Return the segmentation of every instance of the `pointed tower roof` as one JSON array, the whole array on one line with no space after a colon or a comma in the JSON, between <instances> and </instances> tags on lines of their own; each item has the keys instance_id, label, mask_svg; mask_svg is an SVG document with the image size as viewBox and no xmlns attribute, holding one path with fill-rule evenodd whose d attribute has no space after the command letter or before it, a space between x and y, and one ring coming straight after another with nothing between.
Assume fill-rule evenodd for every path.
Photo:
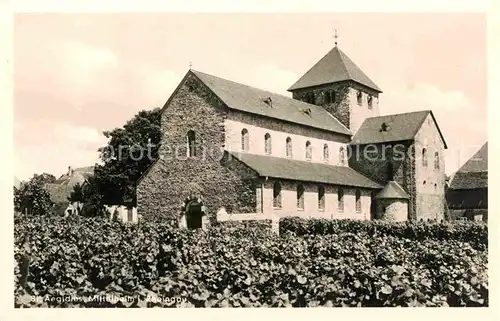
<instances>
[{"instance_id":1,"label":"pointed tower roof","mask_svg":"<svg viewBox=\"0 0 500 321\"><path fill-rule=\"evenodd\" d=\"M381 192L378 193L375 197L375 199L409 199L408 195L404 190L397 182L393 181L389 181L384 187Z\"/></svg>"},{"instance_id":2,"label":"pointed tower roof","mask_svg":"<svg viewBox=\"0 0 500 321\"><path fill-rule=\"evenodd\" d=\"M342 81L351 80L375 90L380 93L383 92L357 65L343 52L336 46L331 50L308 71L294 84L287 91L292 91L303 88L338 82Z\"/></svg>"}]
</instances>

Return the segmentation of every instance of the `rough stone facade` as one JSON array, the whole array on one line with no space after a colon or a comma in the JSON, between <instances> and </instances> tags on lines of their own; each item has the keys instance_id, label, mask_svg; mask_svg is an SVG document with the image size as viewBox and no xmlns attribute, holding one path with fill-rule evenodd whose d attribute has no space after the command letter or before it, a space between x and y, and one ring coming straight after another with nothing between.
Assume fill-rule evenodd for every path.
<instances>
[{"instance_id":1,"label":"rough stone facade","mask_svg":"<svg viewBox=\"0 0 500 321\"><path fill-rule=\"evenodd\" d=\"M339 158L339 150L342 145L346 149L346 144L350 141L348 136L305 127L291 123L281 122L268 118L251 115L239 112L231 111L228 115L225 122L226 144L225 148L230 151L238 152L242 152L241 133L243 129L247 129L249 136L249 144L247 152L252 154L265 155L265 135L269 134L271 138L271 155L277 157L286 157L286 140L289 136L292 141L292 159L306 161L306 141L311 142L312 157L310 161L314 162L327 163L333 165L341 165ZM325 144L327 144L329 157L327 162L324 161L323 154L323 149Z\"/></svg>"},{"instance_id":2,"label":"rough stone facade","mask_svg":"<svg viewBox=\"0 0 500 321\"><path fill-rule=\"evenodd\" d=\"M256 211L256 187L259 183L256 174L244 165L238 162L228 161L222 150L224 143L224 121L228 112L224 105L192 74L188 74L171 98L163 112L161 121L162 129L162 139L159 151L160 159L152 165L139 182L137 189L138 213L146 218L153 216L177 220L185 199L193 195L202 197L207 215L213 217L219 208L224 206L230 213L247 212L251 213ZM187 134L190 129L196 133L196 157L188 157Z\"/></svg>"},{"instance_id":3,"label":"rough stone facade","mask_svg":"<svg viewBox=\"0 0 500 321\"><path fill-rule=\"evenodd\" d=\"M345 81L309 88L300 89L293 91L293 98L296 99L306 101L309 94L313 93L315 98L314 104L323 107L354 133L358 130L361 125L366 118L379 116L379 101L378 92L372 89L352 81ZM335 98L333 102L328 104L325 100L325 92L335 92ZM361 100L358 104L357 94L361 92ZM368 97L372 97L372 102L370 107L368 103Z\"/></svg>"},{"instance_id":4,"label":"rough stone facade","mask_svg":"<svg viewBox=\"0 0 500 321\"><path fill-rule=\"evenodd\" d=\"M381 220L397 222L406 221L408 218L408 201L401 199L379 199L376 203L376 218Z\"/></svg>"},{"instance_id":5,"label":"rough stone facade","mask_svg":"<svg viewBox=\"0 0 500 321\"><path fill-rule=\"evenodd\" d=\"M424 219L422 220L434 219L439 220L444 219L445 213L445 173L444 150L444 143L439 134L437 126L434 121L430 113L415 137L414 149L417 157L415 159L415 184L417 197L415 206L416 216L417 220ZM423 163L423 149L426 148L427 167ZM435 153L437 153L438 166L435 168Z\"/></svg>"},{"instance_id":6,"label":"rough stone facade","mask_svg":"<svg viewBox=\"0 0 500 321\"><path fill-rule=\"evenodd\" d=\"M415 160L413 142L399 142L397 143L387 143L363 145L349 145L349 166L369 178L383 185L391 180L395 181L406 191L410 198L409 203L408 217L413 220L416 219L416 210L415 206L416 202L415 174Z\"/></svg>"},{"instance_id":7,"label":"rough stone facade","mask_svg":"<svg viewBox=\"0 0 500 321\"><path fill-rule=\"evenodd\" d=\"M304 187L304 209L298 209L297 204L297 182L286 180L281 180L282 189L281 200L282 208L275 208L273 205L273 187L275 180L270 179L262 184L263 195L258 198L262 200L262 211L264 214L271 213L276 213L282 216L295 216L334 219L344 219L367 220L371 219L370 211L371 207L371 190L365 189L359 189L361 205L360 212L356 211L356 190L358 189L329 185L322 185L325 189L325 206L324 210L320 210L318 204L318 184L314 183L302 183ZM343 211L339 211L338 200L338 188L342 188L344 195L344 207Z\"/></svg>"},{"instance_id":8,"label":"rough stone facade","mask_svg":"<svg viewBox=\"0 0 500 321\"><path fill-rule=\"evenodd\" d=\"M408 214L409 220L440 220L445 218L445 184L444 143L440 135L431 115L429 115L416 135L414 141L407 142L361 145L350 145L349 166L375 181L384 184L392 179L402 186L409 196ZM427 166L423 166L423 148L426 150ZM435 158L438 163L435 168ZM439 154L435 157L435 153ZM388 164L392 163L392 167Z\"/></svg>"}]
</instances>

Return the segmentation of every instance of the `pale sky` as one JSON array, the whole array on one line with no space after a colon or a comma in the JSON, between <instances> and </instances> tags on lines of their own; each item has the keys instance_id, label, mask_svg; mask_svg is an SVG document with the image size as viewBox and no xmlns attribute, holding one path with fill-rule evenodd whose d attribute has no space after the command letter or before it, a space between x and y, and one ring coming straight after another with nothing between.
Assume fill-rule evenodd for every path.
<instances>
[{"instance_id":1,"label":"pale sky","mask_svg":"<svg viewBox=\"0 0 500 321\"><path fill-rule=\"evenodd\" d=\"M15 16L14 35L14 127L15 175L21 179L27 179L35 173L47 172L59 176L70 166L76 167L92 165L97 161L97 148L107 143L101 131L121 126L139 110L162 106L188 70L190 60L194 69L256 87L291 96L286 90L306 71L334 46L333 29L338 28L340 48L384 91L380 96L381 114L391 114L432 108L447 142L446 173L452 173L487 141L486 56L486 22L484 14L375 14L137 14L24 14Z\"/></svg>"}]
</instances>

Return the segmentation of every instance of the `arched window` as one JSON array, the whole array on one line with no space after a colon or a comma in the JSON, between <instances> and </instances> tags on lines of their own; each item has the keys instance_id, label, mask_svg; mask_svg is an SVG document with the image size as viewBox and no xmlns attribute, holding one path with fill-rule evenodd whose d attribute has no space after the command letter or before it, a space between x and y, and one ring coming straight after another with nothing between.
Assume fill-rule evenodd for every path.
<instances>
[{"instance_id":1,"label":"arched window","mask_svg":"<svg viewBox=\"0 0 500 321\"><path fill-rule=\"evenodd\" d=\"M371 109L373 104L373 98L370 94L367 99L368 104L368 108Z\"/></svg>"},{"instance_id":2,"label":"arched window","mask_svg":"<svg viewBox=\"0 0 500 321\"><path fill-rule=\"evenodd\" d=\"M343 146L342 145L339 149L339 164L342 166L346 165L345 164L346 159L345 154L345 147Z\"/></svg>"},{"instance_id":3,"label":"arched window","mask_svg":"<svg viewBox=\"0 0 500 321\"><path fill-rule=\"evenodd\" d=\"M249 147L249 134L247 129L245 127L241 132L241 145L242 151L248 151Z\"/></svg>"},{"instance_id":4,"label":"arched window","mask_svg":"<svg viewBox=\"0 0 500 321\"><path fill-rule=\"evenodd\" d=\"M326 92L325 93L325 104L330 104L331 102L331 95L329 91L328 91Z\"/></svg>"},{"instance_id":5,"label":"arched window","mask_svg":"<svg viewBox=\"0 0 500 321\"><path fill-rule=\"evenodd\" d=\"M281 208L281 184L279 181L275 181L273 187L273 206L276 208Z\"/></svg>"},{"instance_id":6,"label":"arched window","mask_svg":"<svg viewBox=\"0 0 500 321\"><path fill-rule=\"evenodd\" d=\"M422 150L422 166L427 167L428 163L427 158L427 151L424 147Z\"/></svg>"},{"instance_id":7,"label":"arched window","mask_svg":"<svg viewBox=\"0 0 500 321\"><path fill-rule=\"evenodd\" d=\"M310 141L307 141L306 144L306 160L311 160L312 156L312 147Z\"/></svg>"},{"instance_id":8,"label":"arched window","mask_svg":"<svg viewBox=\"0 0 500 321\"><path fill-rule=\"evenodd\" d=\"M191 157L195 157L196 155L196 141L195 132L191 130L187 132L188 148L188 156Z\"/></svg>"},{"instance_id":9,"label":"arched window","mask_svg":"<svg viewBox=\"0 0 500 321\"><path fill-rule=\"evenodd\" d=\"M389 161L387 165L387 177L389 181L392 181L394 178L394 172L393 165L392 161Z\"/></svg>"},{"instance_id":10,"label":"arched window","mask_svg":"<svg viewBox=\"0 0 500 321\"><path fill-rule=\"evenodd\" d=\"M302 184L298 184L297 187L297 208L300 209L304 209L304 188Z\"/></svg>"},{"instance_id":11,"label":"arched window","mask_svg":"<svg viewBox=\"0 0 500 321\"><path fill-rule=\"evenodd\" d=\"M435 152L434 159L434 169L439 169L440 167L439 153L437 152Z\"/></svg>"},{"instance_id":12,"label":"arched window","mask_svg":"<svg viewBox=\"0 0 500 321\"><path fill-rule=\"evenodd\" d=\"M339 188L337 192L338 200L338 210L339 212L343 212L344 210L344 192L342 188Z\"/></svg>"},{"instance_id":13,"label":"arched window","mask_svg":"<svg viewBox=\"0 0 500 321\"><path fill-rule=\"evenodd\" d=\"M309 94L309 98L308 100L310 104L314 104L315 102L315 96L314 92L312 92Z\"/></svg>"},{"instance_id":14,"label":"arched window","mask_svg":"<svg viewBox=\"0 0 500 321\"><path fill-rule=\"evenodd\" d=\"M362 212L361 211L361 193L359 189L357 190L356 191L355 198L356 202L355 206L357 214L358 213Z\"/></svg>"},{"instance_id":15,"label":"arched window","mask_svg":"<svg viewBox=\"0 0 500 321\"><path fill-rule=\"evenodd\" d=\"M328 161L329 159L329 149L327 144L325 142L323 149L323 159L324 161Z\"/></svg>"},{"instance_id":16,"label":"arched window","mask_svg":"<svg viewBox=\"0 0 500 321\"><path fill-rule=\"evenodd\" d=\"M325 188L322 186L318 186L318 208L320 211L324 211L325 209Z\"/></svg>"},{"instance_id":17,"label":"arched window","mask_svg":"<svg viewBox=\"0 0 500 321\"><path fill-rule=\"evenodd\" d=\"M271 135L268 133L266 133L265 136L265 154L270 155L272 152Z\"/></svg>"},{"instance_id":18,"label":"arched window","mask_svg":"<svg viewBox=\"0 0 500 321\"><path fill-rule=\"evenodd\" d=\"M286 142L286 156L288 157L292 157L292 141L290 137L287 137Z\"/></svg>"},{"instance_id":19,"label":"arched window","mask_svg":"<svg viewBox=\"0 0 500 321\"><path fill-rule=\"evenodd\" d=\"M357 94L357 104L360 105L362 104L362 98L363 96L361 91L358 91Z\"/></svg>"}]
</instances>

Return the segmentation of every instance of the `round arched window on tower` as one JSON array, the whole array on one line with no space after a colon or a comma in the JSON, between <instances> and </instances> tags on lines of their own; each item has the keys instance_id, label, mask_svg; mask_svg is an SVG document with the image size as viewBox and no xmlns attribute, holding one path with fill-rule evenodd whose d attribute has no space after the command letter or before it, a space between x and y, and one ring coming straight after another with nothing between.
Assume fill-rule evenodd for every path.
<instances>
[{"instance_id":1,"label":"round arched window on tower","mask_svg":"<svg viewBox=\"0 0 500 321\"><path fill-rule=\"evenodd\" d=\"M362 104L362 99L363 95L361 91L358 91L357 94L357 104L360 105Z\"/></svg>"},{"instance_id":2,"label":"round arched window on tower","mask_svg":"<svg viewBox=\"0 0 500 321\"><path fill-rule=\"evenodd\" d=\"M326 91L324 95L324 100L325 104L330 104L331 102L331 95L329 91Z\"/></svg>"},{"instance_id":3,"label":"round arched window on tower","mask_svg":"<svg viewBox=\"0 0 500 321\"><path fill-rule=\"evenodd\" d=\"M370 109L372 108L373 104L373 96L369 95L367 99L368 107Z\"/></svg>"}]
</instances>

